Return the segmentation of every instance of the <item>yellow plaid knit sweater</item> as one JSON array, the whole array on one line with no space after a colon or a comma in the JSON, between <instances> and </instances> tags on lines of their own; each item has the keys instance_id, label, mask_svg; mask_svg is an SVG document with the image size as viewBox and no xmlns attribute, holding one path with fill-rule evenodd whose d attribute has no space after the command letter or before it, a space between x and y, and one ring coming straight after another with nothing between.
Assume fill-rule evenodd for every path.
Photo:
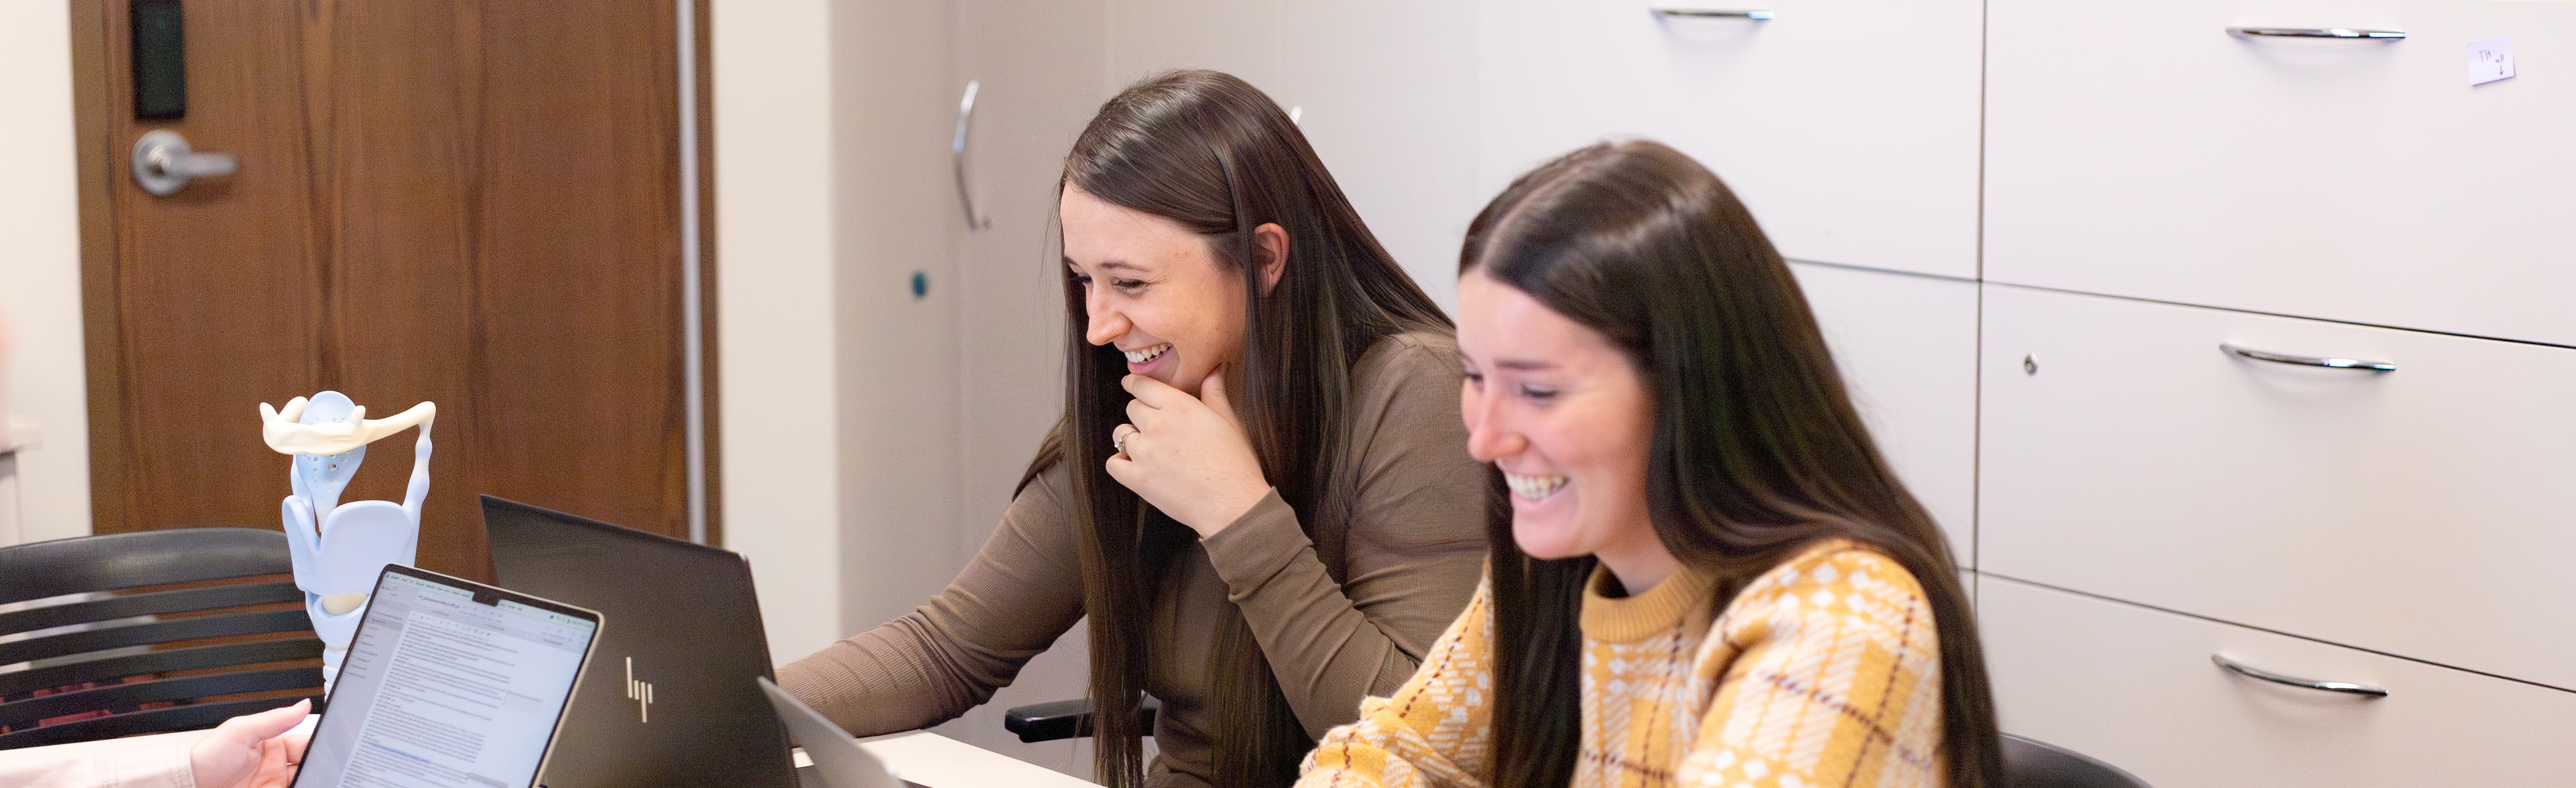
<instances>
[{"instance_id":1,"label":"yellow plaid knit sweater","mask_svg":"<svg viewBox=\"0 0 2576 788\"><path fill-rule=\"evenodd\" d=\"M1614 598L1615 579L1597 570L1582 601L1581 746L1573 786L1780 786L1940 786L1943 782L1938 647L1928 601L1916 579L1892 559L1849 541L1823 543L1757 577L1722 612L1712 616L1714 579L1685 569L1637 597ZM1427 655L1416 674L1389 698L1366 698L1358 721L1331 730L1306 762L1299 786L1483 786L1491 774L1492 594L1489 581Z\"/></svg>"}]
</instances>

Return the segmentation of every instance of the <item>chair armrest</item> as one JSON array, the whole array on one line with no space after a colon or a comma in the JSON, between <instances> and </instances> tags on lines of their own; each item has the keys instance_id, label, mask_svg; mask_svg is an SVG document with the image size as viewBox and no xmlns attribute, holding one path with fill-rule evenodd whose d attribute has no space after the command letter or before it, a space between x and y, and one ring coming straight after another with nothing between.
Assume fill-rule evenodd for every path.
<instances>
[{"instance_id":1,"label":"chair armrest","mask_svg":"<svg viewBox=\"0 0 2576 788\"><path fill-rule=\"evenodd\" d=\"M1094 710L1090 699L1074 699L1015 707L1005 711L1004 724L1006 730L1019 736L1024 743L1052 741L1092 735ZM1154 725L1159 703L1148 697L1141 711L1140 728L1150 733Z\"/></svg>"}]
</instances>

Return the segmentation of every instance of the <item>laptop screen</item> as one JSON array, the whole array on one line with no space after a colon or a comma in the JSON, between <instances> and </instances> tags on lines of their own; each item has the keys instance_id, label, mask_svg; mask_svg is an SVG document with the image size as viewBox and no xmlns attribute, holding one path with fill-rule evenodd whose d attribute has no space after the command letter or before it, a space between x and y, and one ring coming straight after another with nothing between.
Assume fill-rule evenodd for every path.
<instances>
[{"instance_id":1,"label":"laptop screen","mask_svg":"<svg viewBox=\"0 0 2576 788\"><path fill-rule=\"evenodd\" d=\"M382 575L319 722L294 785L303 788L445 785L472 788L525 788L534 784L547 748L599 626L595 614L407 568L391 567Z\"/></svg>"}]
</instances>

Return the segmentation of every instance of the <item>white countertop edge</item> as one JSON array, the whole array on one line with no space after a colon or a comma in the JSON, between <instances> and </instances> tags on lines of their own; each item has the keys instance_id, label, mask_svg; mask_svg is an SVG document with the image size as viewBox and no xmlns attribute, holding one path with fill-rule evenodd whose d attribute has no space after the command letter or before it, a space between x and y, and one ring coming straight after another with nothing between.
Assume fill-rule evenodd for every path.
<instances>
[{"instance_id":1,"label":"white countertop edge","mask_svg":"<svg viewBox=\"0 0 2576 788\"><path fill-rule=\"evenodd\" d=\"M982 786L1009 786L1031 788L1098 788L1096 784L927 731L913 731L858 739L861 744L899 778L933 788L978 788Z\"/></svg>"}]
</instances>

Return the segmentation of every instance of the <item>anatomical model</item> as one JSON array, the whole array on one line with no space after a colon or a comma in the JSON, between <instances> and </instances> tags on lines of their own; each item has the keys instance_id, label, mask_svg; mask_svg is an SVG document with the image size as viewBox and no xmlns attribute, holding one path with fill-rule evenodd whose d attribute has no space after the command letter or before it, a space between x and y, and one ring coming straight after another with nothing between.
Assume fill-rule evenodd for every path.
<instances>
[{"instance_id":1,"label":"anatomical model","mask_svg":"<svg viewBox=\"0 0 2576 788\"><path fill-rule=\"evenodd\" d=\"M290 473L291 494L282 503L296 583L305 593L307 612L323 645L326 692L341 666L378 576L386 564L412 565L416 557L421 509L428 490L434 403L425 402L385 420L365 420L365 410L337 391L323 391L309 400L297 396L280 411L262 402L263 437L270 448L293 457ZM364 459L366 444L416 425L419 429L412 472L402 504L373 500L339 504L339 496Z\"/></svg>"}]
</instances>

